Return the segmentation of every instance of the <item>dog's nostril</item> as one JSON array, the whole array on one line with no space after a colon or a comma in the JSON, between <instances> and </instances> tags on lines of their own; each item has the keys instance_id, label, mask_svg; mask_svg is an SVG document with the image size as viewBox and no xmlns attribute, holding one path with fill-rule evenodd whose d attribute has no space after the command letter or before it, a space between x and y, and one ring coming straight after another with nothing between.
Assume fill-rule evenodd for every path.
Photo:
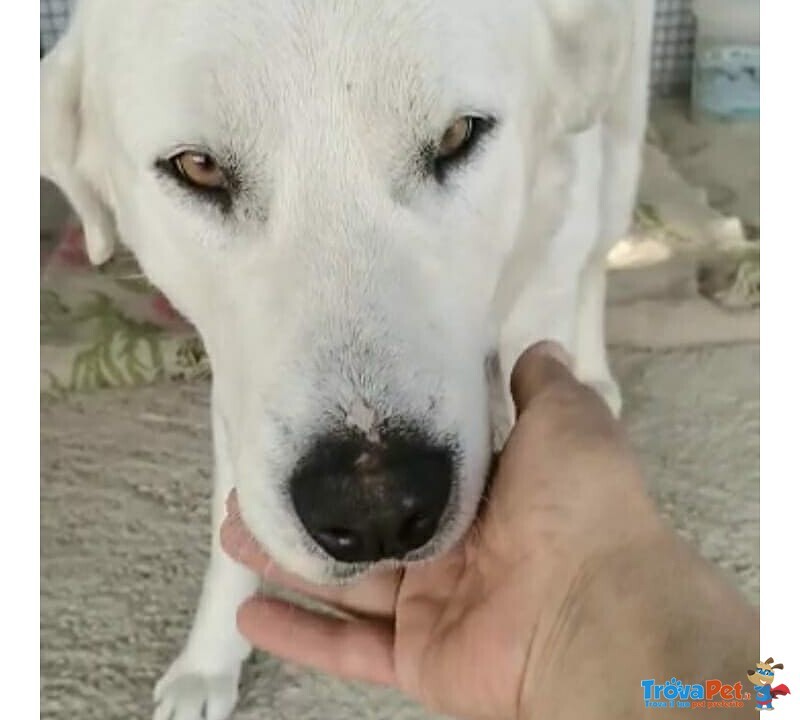
<instances>
[{"instance_id":1,"label":"dog's nostril","mask_svg":"<svg viewBox=\"0 0 800 720\"><path fill-rule=\"evenodd\" d=\"M335 557L357 555L361 550L361 542L358 534L350 530L337 528L325 529L312 532L312 536L326 551Z\"/></svg>"}]
</instances>

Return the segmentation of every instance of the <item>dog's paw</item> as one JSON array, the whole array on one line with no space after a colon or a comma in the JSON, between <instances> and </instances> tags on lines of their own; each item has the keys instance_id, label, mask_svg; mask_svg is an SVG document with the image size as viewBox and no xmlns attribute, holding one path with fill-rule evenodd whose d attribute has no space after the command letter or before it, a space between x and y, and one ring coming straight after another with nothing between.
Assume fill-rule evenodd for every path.
<instances>
[{"instance_id":1,"label":"dog's paw","mask_svg":"<svg viewBox=\"0 0 800 720\"><path fill-rule=\"evenodd\" d=\"M229 720L237 701L240 667L239 662L227 671L211 674L194 666L189 657L181 654L157 684L154 690L154 700L156 704L153 720Z\"/></svg>"}]
</instances>

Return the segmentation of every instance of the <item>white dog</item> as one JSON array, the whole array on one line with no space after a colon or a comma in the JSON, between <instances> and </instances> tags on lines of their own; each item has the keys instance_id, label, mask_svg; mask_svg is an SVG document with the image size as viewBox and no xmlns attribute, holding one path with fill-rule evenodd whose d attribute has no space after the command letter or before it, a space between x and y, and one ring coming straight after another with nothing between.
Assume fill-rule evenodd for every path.
<instances>
[{"instance_id":1,"label":"white dog","mask_svg":"<svg viewBox=\"0 0 800 720\"><path fill-rule=\"evenodd\" d=\"M82 0L64 39L42 63L42 172L63 188L84 221L89 254L98 264L110 257L117 235L132 248L149 277L202 333L214 372L212 399L216 470L211 557L194 626L184 649L156 688L156 718L224 719L235 704L240 664L250 650L234 629L237 605L255 590L257 579L222 555L217 536L227 494L236 486L244 519L265 548L283 567L315 582L342 582L376 566L423 560L454 545L470 525L483 489L493 438L499 443L511 419L505 386L517 353L537 338L557 339L574 354L578 376L598 388L616 412L621 400L606 363L603 326L605 254L631 221L645 120L653 0ZM491 410L491 397L506 398L500 413Z\"/></svg>"}]
</instances>

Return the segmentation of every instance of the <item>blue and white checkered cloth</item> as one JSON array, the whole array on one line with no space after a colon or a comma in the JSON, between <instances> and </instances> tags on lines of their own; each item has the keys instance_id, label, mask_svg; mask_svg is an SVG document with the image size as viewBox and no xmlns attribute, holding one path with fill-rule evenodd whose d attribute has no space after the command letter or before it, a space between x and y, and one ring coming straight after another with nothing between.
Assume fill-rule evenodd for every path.
<instances>
[{"instance_id":1,"label":"blue and white checkered cloth","mask_svg":"<svg viewBox=\"0 0 800 720\"><path fill-rule=\"evenodd\" d=\"M71 0L40 0L40 54L45 54L56 42L65 28L69 16Z\"/></svg>"}]
</instances>

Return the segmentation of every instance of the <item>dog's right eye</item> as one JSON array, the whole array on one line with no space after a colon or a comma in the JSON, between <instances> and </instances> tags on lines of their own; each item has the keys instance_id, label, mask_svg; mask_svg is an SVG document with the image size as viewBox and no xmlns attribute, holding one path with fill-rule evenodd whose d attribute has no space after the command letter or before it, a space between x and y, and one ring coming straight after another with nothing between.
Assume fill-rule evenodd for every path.
<instances>
[{"instance_id":1,"label":"dog's right eye","mask_svg":"<svg viewBox=\"0 0 800 720\"><path fill-rule=\"evenodd\" d=\"M197 188L208 189L221 189L227 187L227 179L224 172L212 156L205 153L190 151L185 151L171 158L170 161L175 169L186 182Z\"/></svg>"},{"instance_id":2,"label":"dog's right eye","mask_svg":"<svg viewBox=\"0 0 800 720\"><path fill-rule=\"evenodd\" d=\"M156 168L163 174L199 198L214 203L226 212L231 209L233 191L236 185L236 179L211 154L201 150L187 149L156 162Z\"/></svg>"}]
</instances>

